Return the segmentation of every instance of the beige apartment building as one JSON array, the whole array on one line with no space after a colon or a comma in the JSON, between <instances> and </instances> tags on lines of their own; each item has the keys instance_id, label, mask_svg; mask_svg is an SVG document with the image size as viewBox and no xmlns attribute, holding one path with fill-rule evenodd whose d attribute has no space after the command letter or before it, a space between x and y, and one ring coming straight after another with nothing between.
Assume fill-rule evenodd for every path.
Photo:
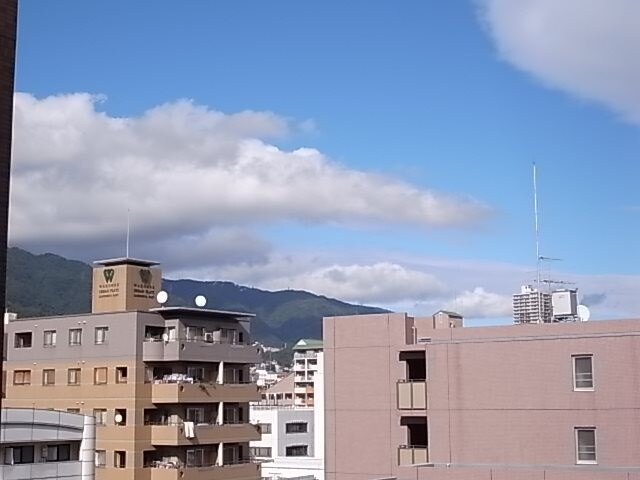
<instances>
[{"instance_id":1,"label":"beige apartment building","mask_svg":"<svg viewBox=\"0 0 640 480\"><path fill-rule=\"evenodd\" d=\"M326 429L326 480L414 479L470 480L640 480L640 319L462 328L462 318L448 311L430 317L414 318L402 313L324 318Z\"/></svg>"},{"instance_id":2,"label":"beige apartment building","mask_svg":"<svg viewBox=\"0 0 640 480\"><path fill-rule=\"evenodd\" d=\"M259 400L257 385L250 383L249 366L259 361L259 352L250 342L250 314L197 308L159 307L155 299L162 279L157 263L131 259L116 259L98 262L94 270L92 314L13 320L7 324L6 407L50 408L93 415L96 420L96 480L123 479L142 480L256 480L260 478L259 466L249 460L249 442L261 438L257 427L249 423L249 402Z\"/></svg>"}]
</instances>

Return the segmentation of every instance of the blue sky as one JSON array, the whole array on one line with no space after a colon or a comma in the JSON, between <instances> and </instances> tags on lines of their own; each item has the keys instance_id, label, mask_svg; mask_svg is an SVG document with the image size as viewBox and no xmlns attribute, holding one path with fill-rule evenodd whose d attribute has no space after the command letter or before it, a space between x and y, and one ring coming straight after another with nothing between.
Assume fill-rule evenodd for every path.
<instances>
[{"instance_id":1,"label":"blue sky","mask_svg":"<svg viewBox=\"0 0 640 480\"><path fill-rule=\"evenodd\" d=\"M621 22L639 12L633 2L614 0L598 11L582 8L573 0L559 7L549 0L528 0L517 7L504 0L469 1L233 2L113 2L21 1L16 89L26 95L24 108L18 101L12 243L37 251L51 251L86 260L116 252L121 237L117 219L129 207L138 221L137 255L162 255L169 275L232 280L268 288L304 288L340 298L420 311L456 304L471 317L504 317L509 293L533 278L534 253L531 180L531 164L538 163L542 253L563 259L552 275L576 281L584 294L609 299L600 303L602 315L638 314L634 289L639 286L637 240L640 230L640 198L635 185L640 175L640 95L635 91L640 72L638 36ZM259 214L229 218L215 211L220 201L193 210L201 221L185 220L185 239L166 230L179 227L186 211L157 203L131 199L162 171L149 151L145 162L135 161L140 151L115 150L139 171L129 184L119 176L116 187L103 179L83 193L82 209L75 199L57 203L54 191L42 199L62 226L56 235L18 221L29 214L19 188L65 190L61 185L85 184L83 175L96 177L109 155L95 146L99 128L83 130L86 120L56 114L55 108L71 113L70 96L84 92L104 96L100 101L84 99L84 115L136 121L157 107L189 98L191 108L231 115L244 111L269 112L277 119L260 119L229 134L239 142L256 139L289 154L302 147L314 149L333 168L373 175L385 182L453 198L467 210L456 219L437 222L409 213L411 202L381 198L381 204L395 203L399 219L381 209L363 214L363 206L343 212L340 205L306 215L304 202L317 203L307 192L322 189L321 199L337 199L332 176L303 184L284 201L301 208L274 207L262 218ZM73 131L72 138L85 145L49 157L56 135L56 120ZM53 167L67 153L87 161L78 171ZM92 202L98 188L119 190L109 207ZM200 261L173 253L195 240ZM207 194L174 191L201 206ZM153 122L143 133L149 145L166 130L153 131ZM107 208L115 216L96 229L96 220ZM48 126L32 137L28 131L35 121ZM371 285L378 274L393 279L388 285ZM170 134L187 135L189 119ZM167 160L174 164L189 155L188 149ZM38 168L50 181L33 184ZM340 202L359 201L357 189ZM269 179L278 195L287 187ZM55 95L60 102L39 103ZM402 290L409 282L423 287ZM100 242L90 235L100 229Z\"/></svg>"}]
</instances>

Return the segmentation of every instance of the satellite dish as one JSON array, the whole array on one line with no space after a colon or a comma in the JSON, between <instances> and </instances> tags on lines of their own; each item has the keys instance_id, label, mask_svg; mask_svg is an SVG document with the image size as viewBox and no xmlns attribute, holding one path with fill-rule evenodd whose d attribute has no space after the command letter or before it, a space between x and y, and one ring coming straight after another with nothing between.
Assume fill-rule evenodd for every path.
<instances>
[{"instance_id":1,"label":"satellite dish","mask_svg":"<svg viewBox=\"0 0 640 480\"><path fill-rule=\"evenodd\" d=\"M205 296L203 295L197 295L194 300L196 305L197 306L201 308L205 306L207 302L207 300Z\"/></svg>"},{"instance_id":2,"label":"satellite dish","mask_svg":"<svg viewBox=\"0 0 640 480\"><path fill-rule=\"evenodd\" d=\"M168 300L168 294L166 291L162 290L161 290L157 293L156 298L157 302L162 305L166 303Z\"/></svg>"},{"instance_id":3,"label":"satellite dish","mask_svg":"<svg viewBox=\"0 0 640 480\"><path fill-rule=\"evenodd\" d=\"M578 305L577 309L577 313L580 320L580 321L585 322L589 320L590 318L590 311L588 307L584 305Z\"/></svg>"},{"instance_id":4,"label":"satellite dish","mask_svg":"<svg viewBox=\"0 0 640 480\"><path fill-rule=\"evenodd\" d=\"M122 415L120 414L116 414L114 417L115 424L116 423L122 423L123 419Z\"/></svg>"}]
</instances>

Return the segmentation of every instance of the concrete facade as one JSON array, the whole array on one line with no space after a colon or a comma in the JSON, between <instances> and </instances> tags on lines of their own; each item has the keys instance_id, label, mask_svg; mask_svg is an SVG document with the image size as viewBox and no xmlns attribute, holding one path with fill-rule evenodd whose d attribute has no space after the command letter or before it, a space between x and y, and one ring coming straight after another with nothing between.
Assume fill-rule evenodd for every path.
<instances>
[{"instance_id":1,"label":"concrete facade","mask_svg":"<svg viewBox=\"0 0 640 480\"><path fill-rule=\"evenodd\" d=\"M42 410L26 408L2 409L0 435L0 477L4 480L22 480L26 479L43 480L95 480L95 423L93 417L65 412L50 410Z\"/></svg>"},{"instance_id":2,"label":"concrete facade","mask_svg":"<svg viewBox=\"0 0 640 480\"><path fill-rule=\"evenodd\" d=\"M365 480L377 478L515 480L640 480L640 320L469 328L434 328L435 321L401 314L332 317L324 319L326 412L326 479L331 480Z\"/></svg>"}]
</instances>

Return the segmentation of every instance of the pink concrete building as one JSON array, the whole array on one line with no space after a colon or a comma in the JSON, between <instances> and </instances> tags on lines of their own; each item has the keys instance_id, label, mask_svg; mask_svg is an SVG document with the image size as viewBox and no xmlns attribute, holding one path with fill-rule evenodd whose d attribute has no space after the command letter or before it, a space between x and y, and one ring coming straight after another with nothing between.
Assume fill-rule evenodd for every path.
<instances>
[{"instance_id":1,"label":"pink concrete building","mask_svg":"<svg viewBox=\"0 0 640 480\"><path fill-rule=\"evenodd\" d=\"M412 479L471 480L640 480L640 319L556 324L461 328L461 318L442 311L430 318L413 318L403 313L324 318L326 425L326 480Z\"/></svg>"}]
</instances>

